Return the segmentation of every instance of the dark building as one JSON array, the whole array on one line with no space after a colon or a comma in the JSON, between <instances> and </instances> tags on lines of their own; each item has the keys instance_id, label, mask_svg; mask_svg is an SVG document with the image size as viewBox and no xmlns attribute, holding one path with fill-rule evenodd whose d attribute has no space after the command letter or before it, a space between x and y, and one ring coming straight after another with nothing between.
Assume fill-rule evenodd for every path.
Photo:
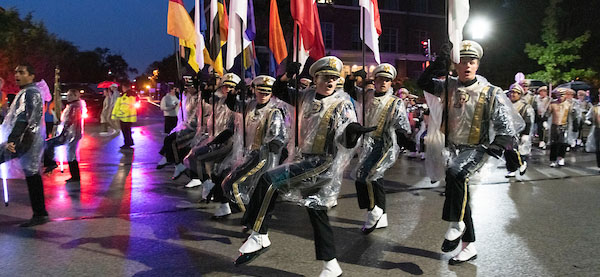
<instances>
[{"instance_id":1,"label":"dark building","mask_svg":"<svg viewBox=\"0 0 600 277\"><path fill-rule=\"evenodd\" d=\"M398 79L415 78L422 72L424 63L429 58L424 55L422 42L430 39L432 51L438 50L446 37L445 12L445 2L441 0L378 0L382 32L379 42L381 61L395 65L398 71ZM317 0L323 36L327 55L333 55L339 57L344 63L346 71L359 69L362 65L362 56L360 34L360 8L357 0ZM371 72L376 65L372 52L367 48L365 56L367 72Z\"/></svg>"}]
</instances>

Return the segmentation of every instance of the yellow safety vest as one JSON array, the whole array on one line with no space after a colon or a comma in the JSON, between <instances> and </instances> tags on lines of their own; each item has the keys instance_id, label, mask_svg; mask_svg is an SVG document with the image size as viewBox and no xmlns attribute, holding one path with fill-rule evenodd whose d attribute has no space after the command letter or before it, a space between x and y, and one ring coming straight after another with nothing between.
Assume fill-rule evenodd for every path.
<instances>
[{"instance_id":1,"label":"yellow safety vest","mask_svg":"<svg viewBox=\"0 0 600 277\"><path fill-rule=\"evenodd\" d=\"M119 120L123 122L137 122L137 112L135 106L136 100L136 96L130 96L124 95L119 97L116 102L113 109L111 119L115 120Z\"/></svg>"}]
</instances>

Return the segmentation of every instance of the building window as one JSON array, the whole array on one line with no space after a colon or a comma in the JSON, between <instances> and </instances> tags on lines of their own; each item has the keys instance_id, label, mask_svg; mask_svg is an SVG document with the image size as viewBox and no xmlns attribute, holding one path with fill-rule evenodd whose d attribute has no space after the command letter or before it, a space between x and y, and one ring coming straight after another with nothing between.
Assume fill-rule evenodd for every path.
<instances>
[{"instance_id":1,"label":"building window","mask_svg":"<svg viewBox=\"0 0 600 277\"><path fill-rule=\"evenodd\" d=\"M379 4L379 8L383 10L396 10L394 11L400 10L400 5L399 0L381 0L377 3Z\"/></svg>"},{"instance_id":2,"label":"building window","mask_svg":"<svg viewBox=\"0 0 600 277\"><path fill-rule=\"evenodd\" d=\"M382 33L380 37L380 48L381 52L397 52L398 48L398 29L396 28L383 28Z\"/></svg>"},{"instance_id":3,"label":"building window","mask_svg":"<svg viewBox=\"0 0 600 277\"><path fill-rule=\"evenodd\" d=\"M428 1L424 0L420 0L422 1L411 1L411 12L422 13L426 14L427 12L428 14Z\"/></svg>"},{"instance_id":4,"label":"building window","mask_svg":"<svg viewBox=\"0 0 600 277\"><path fill-rule=\"evenodd\" d=\"M356 24L355 23L352 27L352 31L351 35L352 45L351 44L352 50L361 50L362 45L362 41L361 41L359 32L361 31L360 28L360 26Z\"/></svg>"},{"instance_id":5,"label":"building window","mask_svg":"<svg viewBox=\"0 0 600 277\"><path fill-rule=\"evenodd\" d=\"M328 49L334 49L334 24L329 22L321 22L321 26L324 44L325 48Z\"/></svg>"}]
</instances>

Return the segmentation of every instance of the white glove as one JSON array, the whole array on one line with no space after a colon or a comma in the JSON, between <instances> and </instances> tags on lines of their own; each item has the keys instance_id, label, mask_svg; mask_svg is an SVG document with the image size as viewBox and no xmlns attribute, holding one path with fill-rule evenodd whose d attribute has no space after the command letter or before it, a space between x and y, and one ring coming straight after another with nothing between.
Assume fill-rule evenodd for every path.
<instances>
[{"instance_id":1,"label":"white glove","mask_svg":"<svg viewBox=\"0 0 600 277\"><path fill-rule=\"evenodd\" d=\"M549 128L548 123L547 122L543 122L542 125L545 130L548 130Z\"/></svg>"},{"instance_id":2,"label":"white glove","mask_svg":"<svg viewBox=\"0 0 600 277\"><path fill-rule=\"evenodd\" d=\"M524 135L522 136L521 137L521 144L524 144L530 142L530 136L528 135Z\"/></svg>"},{"instance_id":3,"label":"white glove","mask_svg":"<svg viewBox=\"0 0 600 277\"><path fill-rule=\"evenodd\" d=\"M414 123L415 122L419 122L420 121L419 118L413 118Z\"/></svg>"},{"instance_id":4,"label":"white glove","mask_svg":"<svg viewBox=\"0 0 600 277\"><path fill-rule=\"evenodd\" d=\"M592 122L589 120L585 120L584 124L585 123L587 125L592 125Z\"/></svg>"}]
</instances>

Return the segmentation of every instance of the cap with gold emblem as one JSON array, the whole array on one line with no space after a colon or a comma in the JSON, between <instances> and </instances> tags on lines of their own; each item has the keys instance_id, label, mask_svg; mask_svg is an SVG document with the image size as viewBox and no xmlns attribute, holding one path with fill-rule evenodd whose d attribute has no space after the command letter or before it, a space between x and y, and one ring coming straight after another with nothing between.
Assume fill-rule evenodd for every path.
<instances>
[{"instance_id":1,"label":"cap with gold emblem","mask_svg":"<svg viewBox=\"0 0 600 277\"><path fill-rule=\"evenodd\" d=\"M474 41L469 40L465 40L461 42L460 51L460 57L468 57L477 59L481 59L483 55L483 50L482 46L478 43Z\"/></svg>"},{"instance_id":2,"label":"cap with gold emblem","mask_svg":"<svg viewBox=\"0 0 600 277\"><path fill-rule=\"evenodd\" d=\"M336 85L336 89L343 89L345 81L345 78L344 77L340 77L338 83Z\"/></svg>"},{"instance_id":3,"label":"cap with gold emblem","mask_svg":"<svg viewBox=\"0 0 600 277\"><path fill-rule=\"evenodd\" d=\"M239 76L233 73L225 73L221 78L221 79L219 87L226 85L229 85L235 87L241 80Z\"/></svg>"},{"instance_id":4,"label":"cap with gold emblem","mask_svg":"<svg viewBox=\"0 0 600 277\"><path fill-rule=\"evenodd\" d=\"M272 93L272 87L275 81L275 78L265 75L258 75L252 82L252 86L253 84L258 92L270 94Z\"/></svg>"},{"instance_id":5,"label":"cap with gold emblem","mask_svg":"<svg viewBox=\"0 0 600 277\"><path fill-rule=\"evenodd\" d=\"M524 93L524 88L520 85L516 83L513 83L509 88L509 93L514 92L519 93L517 94L523 95Z\"/></svg>"},{"instance_id":6,"label":"cap with gold emblem","mask_svg":"<svg viewBox=\"0 0 600 277\"><path fill-rule=\"evenodd\" d=\"M373 76L378 77L380 76L392 79L392 80L396 78L397 72L395 68L391 64L387 63L382 63L373 70Z\"/></svg>"},{"instance_id":7,"label":"cap with gold emblem","mask_svg":"<svg viewBox=\"0 0 600 277\"><path fill-rule=\"evenodd\" d=\"M338 58L334 56L327 56L320 59L313 63L309 69L309 74L313 77L320 75L329 75L340 76L342 71L343 65L342 61Z\"/></svg>"}]
</instances>

